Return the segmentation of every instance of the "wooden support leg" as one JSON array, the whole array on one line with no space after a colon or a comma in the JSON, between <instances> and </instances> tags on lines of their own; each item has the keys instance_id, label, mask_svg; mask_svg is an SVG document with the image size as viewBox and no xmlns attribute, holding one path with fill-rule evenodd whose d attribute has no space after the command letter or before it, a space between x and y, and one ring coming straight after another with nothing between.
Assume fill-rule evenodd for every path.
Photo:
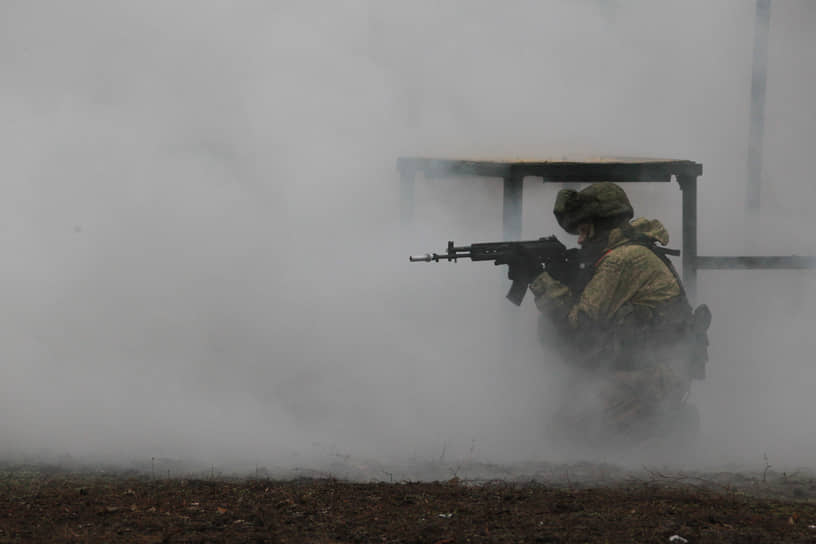
<instances>
[{"instance_id":1,"label":"wooden support leg","mask_svg":"<svg viewBox=\"0 0 816 544\"><path fill-rule=\"evenodd\" d=\"M690 300L694 299L696 295L697 273L697 178L693 176L680 176L678 180L682 193L682 273L684 284Z\"/></svg>"},{"instance_id":2,"label":"wooden support leg","mask_svg":"<svg viewBox=\"0 0 816 544\"><path fill-rule=\"evenodd\" d=\"M503 206L503 236L506 241L521 239L522 223L522 207L523 185L523 176L511 175L504 179Z\"/></svg>"}]
</instances>

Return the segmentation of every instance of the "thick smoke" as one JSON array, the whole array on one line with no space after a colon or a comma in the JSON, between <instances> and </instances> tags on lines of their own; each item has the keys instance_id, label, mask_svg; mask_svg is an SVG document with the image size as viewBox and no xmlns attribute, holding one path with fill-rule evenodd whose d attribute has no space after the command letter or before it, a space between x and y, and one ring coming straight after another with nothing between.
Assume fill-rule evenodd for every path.
<instances>
[{"instance_id":1,"label":"thick smoke","mask_svg":"<svg viewBox=\"0 0 816 544\"><path fill-rule=\"evenodd\" d=\"M704 164L699 206L700 254L816 254L810 237L815 196L808 169L816 122L809 100L816 90L812 32L816 12L806 0L774 3L770 35L763 213L753 224L743 216L754 5L741 1L377 2L246 2L3 2L0 32L2 145L4 183L2 245L6 250L0 435L5 456L58 455L123 463L159 457L191 458L204 463L317 464L334 455L374 459L478 458L487 461L546 460L555 454L541 432L558 392L558 369L534 338L536 313L529 300L520 311L503 301L504 272L483 264L408 265L407 254L441 249L447 240L474 242L501 238L501 188L495 180L417 180L414 225L401 230L395 157L404 154L510 157L629 155L691 159ZM807 462L816 440L811 412L814 272L703 272L698 297L714 309L709 379L694 386L707 448L690 463L761 462L764 453L777 466ZM680 191L675 185L628 187L638 215L662 218L680 244ZM550 211L555 189L530 180L525 185L524 236L559 233Z\"/></svg>"}]
</instances>

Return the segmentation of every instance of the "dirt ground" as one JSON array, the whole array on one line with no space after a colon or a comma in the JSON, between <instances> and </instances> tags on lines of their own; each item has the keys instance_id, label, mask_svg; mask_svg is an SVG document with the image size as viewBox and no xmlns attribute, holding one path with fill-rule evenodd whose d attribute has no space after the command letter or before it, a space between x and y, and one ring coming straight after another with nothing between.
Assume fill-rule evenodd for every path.
<instances>
[{"instance_id":1,"label":"dirt ground","mask_svg":"<svg viewBox=\"0 0 816 544\"><path fill-rule=\"evenodd\" d=\"M498 481L474 482L453 478L444 482L355 483L328 478L291 480L206 478L193 479L144 476L77 474L58 472L17 470L3 473L0 482L0 543L65 542L203 543L208 542L295 543L381 542L385 543L546 542L684 542L673 535L692 543L713 542L816 542L816 480L801 477L792 484L787 478L749 478L723 483L720 479L652 473L647 479L614 481L611 485L582 482L557 484Z\"/></svg>"}]
</instances>

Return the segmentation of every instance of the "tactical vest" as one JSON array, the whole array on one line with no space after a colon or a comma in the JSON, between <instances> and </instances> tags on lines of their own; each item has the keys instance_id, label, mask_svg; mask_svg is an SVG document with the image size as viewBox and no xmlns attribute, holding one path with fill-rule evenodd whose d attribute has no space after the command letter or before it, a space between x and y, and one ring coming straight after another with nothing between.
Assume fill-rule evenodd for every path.
<instances>
[{"instance_id":1,"label":"tactical vest","mask_svg":"<svg viewBox=\"0 0 816 544\"><path fill-rule=\"evenodd\" d=\"M616 321L614 325L615 361L611 364L618 370L632 370L639 365L639 359L648 359L661 350L676 350L676 355L685 360L687 378L701 380L705 378L709 343L707 331L711 321L711 312L705 303L692 310L680 277L668 256L679 256L681 251L657 246L651 238L636 235L624 244L605 251L600 255L580 250L571 257L577 270L568 283L572 292L580 295L593 276L597 267L610 252L624 245L639 245L647 248L661 260L676 280L681 292L680 297L652 309L626 303L616 314Z\"/></svg>"}]
</instances>

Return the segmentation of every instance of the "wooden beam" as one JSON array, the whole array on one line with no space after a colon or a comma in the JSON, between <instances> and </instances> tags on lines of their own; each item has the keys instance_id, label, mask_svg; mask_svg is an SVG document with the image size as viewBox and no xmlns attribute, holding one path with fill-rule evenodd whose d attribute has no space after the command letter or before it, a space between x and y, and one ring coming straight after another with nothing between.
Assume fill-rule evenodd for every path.
<instances>
[{"instance_id":1,"label":"wooden beam","mask_svg":"<svg viewBox=\"0 0 816 544\"><path fill-rule=\"evenodd\" d=\"M795 255L791 256L697 256L697 269L811 269L816 268L816 257L800 256Z\"/></svg>"}]
</instances>

